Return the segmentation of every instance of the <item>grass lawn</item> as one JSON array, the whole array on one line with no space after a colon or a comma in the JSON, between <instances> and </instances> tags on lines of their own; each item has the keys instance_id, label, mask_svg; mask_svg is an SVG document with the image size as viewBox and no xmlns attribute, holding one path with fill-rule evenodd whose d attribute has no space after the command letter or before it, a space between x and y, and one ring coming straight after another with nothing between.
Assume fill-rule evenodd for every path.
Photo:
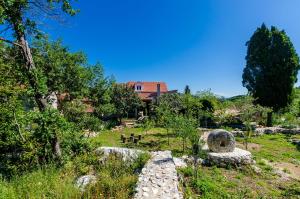
<instances>
[{"instance_id":1,"label":"grass lawn","mask_svg":"<svg viewBox=\"0 0 300 199\"><path fill-rule=\"evenodd\" d=\"M177 137L173 134L168 134L166 129L160 128L153 128L145 133L142 128L126 128L120 131L104 131L100 133L97 137L93 138L93 143L97 145L106 146L114 146L119 147L136 148L149 151L166 150L171 150L174 156L179 156L185 154L190 153L190 145L188 140L187 145L185 152L183 154L182 143L182 139ZM142 140L137 143L139 144L134 144L130 142L123 144L121 140L121 135L124 134L128 138L133 132L135 136L142 135Z\"/></svg>"}]
</instances>

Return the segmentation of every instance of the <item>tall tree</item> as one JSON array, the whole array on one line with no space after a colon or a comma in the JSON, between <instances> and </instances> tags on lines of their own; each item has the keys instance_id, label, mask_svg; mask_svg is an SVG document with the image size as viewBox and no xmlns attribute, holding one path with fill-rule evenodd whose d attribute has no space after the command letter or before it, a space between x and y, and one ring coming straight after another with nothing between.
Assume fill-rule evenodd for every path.
<instances>
[{"instance_id":1,"label":"tall tree","mask_svg":"<svg viewBox=\"0 0 300 199\"><path fill-rule=\"evenodd\" d=\"M39 79L39 72L36 67L28 41L29 37L39 37L41 34L37 26L37 21L40 16L59 16L60 11L67 14L72 15L76 14L76 10L71 7L70 0L0 0L0 24L6 26L4 30L11 29L12 33L12 37L16 38L16 42L10 41L6 38L0 36L0 40L10 43L17 46L22 58L24 67L23 72L27 78L30 86L31 86L36 103L40 111L44 111L47 106L47 101L44 96L47 89L45 82L41 79ZM59 157L61 156L60 146L58 137L54 136L52 143L54 153Z\"/></svg>"},{"instance_id":2,"label":"tall tree","mask_svg":"<svg viewBox=\"0 0 300 199\"><path fill-rule=\"evenodd\" d=\"M276 111L288 105L292 101L294 84L297 82L297 74L300 67L299 62L299 58L290 39L283 30L279 30L275 27L272 26L269 30L264 23L254 33L250 39L246 44L247 48L246 65L243 72L243 86L247 88L249 92L256 100L255 102L263 106L269 107ZM272 126L272 112L270 112L268 116L268 126Z\"/></svg>"},{"instance_id":3,"label":"tall tree","mask_svg":"<svg viewBox=\"0 0 300 199\"><path fill-rule=\"evenodd\" d=\"M191 91L188 85L186 85L184 90L184 94L191 94Z\"/></svg>"}]
</instances>

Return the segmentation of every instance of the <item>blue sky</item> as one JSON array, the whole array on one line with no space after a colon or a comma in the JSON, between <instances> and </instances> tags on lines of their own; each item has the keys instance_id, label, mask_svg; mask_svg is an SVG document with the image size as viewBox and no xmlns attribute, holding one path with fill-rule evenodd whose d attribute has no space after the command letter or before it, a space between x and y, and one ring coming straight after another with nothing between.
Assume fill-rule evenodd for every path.
<instances>
[{"instance_id":1,"label":"blue sky","mask_svg":"<svg viewBox=\"0 0 300 199\"><path fill-rule=\"evenodd\" d=\"M66 24L50 23L44 26L45 31L49 33L52 39L62 38L65 45L69 46L72 51L83 51L88 55L89 61L92 65L98 61L103 65L107 75L114 75L118 82L124 82L132 80L141 81L166 81L170 89L182 90L188 84L193 92L210 88L214 93L225 96L231 96L246 93L246 89L242 87L242 73L245 63L246 48L245 44L257 27L264 22L269 26L273 25L285 30L290 37L298 53L300 52L300 0L294 0L205 0L79 0L73 4L81 10L79 14L67 20Z\"/></svg>"}]
</instances>

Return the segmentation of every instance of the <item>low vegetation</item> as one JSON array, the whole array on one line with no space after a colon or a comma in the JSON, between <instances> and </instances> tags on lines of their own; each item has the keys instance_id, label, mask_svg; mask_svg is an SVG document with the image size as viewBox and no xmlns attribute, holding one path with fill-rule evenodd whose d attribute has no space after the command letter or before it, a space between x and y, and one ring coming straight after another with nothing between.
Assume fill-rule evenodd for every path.
<instances>
[{"instance_id":1,"label":"low vegetation","mask_svg":"<svg viewBox=\"0 0 300 199\"><path fill-rule=\"evenodd\" d=\"M267 198L298 198L300 194L300 185L299 176L294 175L298 179L293 179L287 180L282 178L274 173L274 168L264 161L283 163L287 162L293 164L296 169L300 167L300 152L296 145L293 145L289 140L291 137L279 134L274 135L265 135L251 138L249 150L251 151L256 161L259 168L261 168L261 172L257 173L252 167L238 168L240 169L230 168L222 168L199 166L197 178L194 175L192 165L184 169L180 169L179 171L183 177L182 186L186 198L190 197L194 198L198 197L203 198L265 198L267 195ZM290 173L289 169L283 166L281 170ZM241 139L238 139L238 146L243 147ZM257 145L250 145L253 143Z\"/></svg>"},{"instance_id":2,"label":"low vegetation","mask_svg":"<svg viewBox=\"0 0 300 199\"><path fill-rule=\"evenodd\" d=\"M73 9L71 0L49 0L45 1L8 0L0 2L0 23L3 29L14 42L0 36L0 194L0 198L132 198L138 173L149 157L141 156L134 162L122 162L118 156L110 156L103 164L94 153L97 146L117 146L142 149L148 151L171 150L174 156L192 155L196 158L200 150L199 138L202 132L197 128L218 128L247 130L244 139L238 139L240 146L246 141L246 146L253 154L263 173L255 174L250 168L240 170L198 167L195 172L191 172L191 167L181 170L184 177L183 183L186 196L200 196L204 198L226 198L235 197L240 198L255 197L293 197L299 195L299 181L282 182L272 174L272 167L263 160L273 163L288 163L298 166L300 156L298 148L288 140L293 138L300 139L299 136L275 135L264 135L260 137L252 137L251 133L254 125L280 125L287 128L300 127L300 88L294 88L299 67L299 58L287 34L274 27L270 29L263 25L257 29L247 44L248 49L243 77L243 84L248 90L250 95L236 97L229 99L213 94L210 90L202 91L192 95L190 87L186 86L184 93L170 93L161 95L148 106L139 97L134 89L125 84L117 83L113 77L106 77L103 68L99 63L91 65L83 52L71 52L60 40L52 41L40 28L38 19L47 17L58 18L60 14L73 16L78 13L78 9ZM111 131L114 127L122 125L122 119L131 117L136 119L138 111L143 111L148 116L139 118L139 128L126 128L120 131ZM77 177L91 173L99 178L97 182L87 187L83 192L74 185ZM93 138L87 138L90 133L98 135ZM131 134L135 135L134 140L128 141ZM286 173L293 172L288 168L283 168ZM122 141L121 135L126 136ZM259 147L253 149L254 144ZM33 15L28 13L35 11ZM136 140L136 136L142 139Z\"/></svg>"},{"instance_id":3,"label":"low vegetation","mask_svg":"<svg viewBox=\"0 0 300 199\"><path fill-rule=\"evenodd\" d=\"M62 168L58 168L54 166L49 166L41 168L32 172L26 173L20 176L15 176L9 180L1 179L0 184L0 198L3 199L31 198L29 199L52 198L59 198L63 199L76 198L115 198L126 199L132 197L137 180L138 174L141 169L150 157L147 155L141 155L133 162L126 162L122 161L121 157L117 155L111 155L104 164L100 164L99 157L96 157L91 154L87 154L76 158L73 162L69 162ZM97 176L97 181L95 184L91 184L82 191L77 187L75 185L78 176L93 173Z\"/></svg>"}]
</instances>

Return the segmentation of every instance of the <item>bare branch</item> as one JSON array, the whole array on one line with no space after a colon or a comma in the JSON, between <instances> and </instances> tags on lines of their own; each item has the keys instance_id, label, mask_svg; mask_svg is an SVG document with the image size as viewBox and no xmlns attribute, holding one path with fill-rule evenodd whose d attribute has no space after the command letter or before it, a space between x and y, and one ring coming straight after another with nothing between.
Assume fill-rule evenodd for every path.
<instances>
[{"instance_id":1,"label":"bare branch","mask_svg":"<svg viewBox=\"0 0 300 199\"><path fill-rule=\"evenodd\" d=\"M23 47L21 44L8 40L4 38L0 37L0 41L4 41L4 42L8 43L21 47Z\"/></svg>"},{"instance_id":2,"label":"bare branch","mask_svg":"<svg viewBox=\"0 0 300 199\"><path fill-rule=\"evenodd\" d=\"M17 126L18 132L24 143L26 141L22 134L20 126L16 118L15 112L13 113L16 126Z\"/></svg>"}]
</instances>

